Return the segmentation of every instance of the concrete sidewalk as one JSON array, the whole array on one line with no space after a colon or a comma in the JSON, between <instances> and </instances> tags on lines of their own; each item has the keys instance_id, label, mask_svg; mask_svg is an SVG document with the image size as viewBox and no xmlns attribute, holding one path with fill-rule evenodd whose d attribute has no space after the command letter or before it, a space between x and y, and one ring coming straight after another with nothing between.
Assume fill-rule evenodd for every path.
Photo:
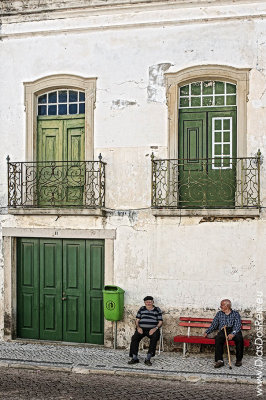
<instances>
[{"instance_id":1,"label":"concrete sidewalk","mask_svg":"<svg viewBox=\"0 0 266 400\"><path fill-rule=\"evenodd\" d=\"M0 366L4 367L31 368L55 370L77 373L98 373L124 375L153 377L174 380L186 380L191 382L204 381L256 384L256 368L254 364L255 359L251 356L244 356L243 367L234 367L235 357L232 355L232 370L230 370L225 355L225 366L219 369L214 369L214 359L213 355L192 354L185 358L183 358L181 353L171 353L163 352L153 358L151 367L144 365L146 351L139 354L140 359L140 363L132 366L127 363L129 359L127 350L120 350L108 349L101 346L97 346L70 344L32 343L20 341L14 342L0 342Z\"/></svg>"}]
</instances>

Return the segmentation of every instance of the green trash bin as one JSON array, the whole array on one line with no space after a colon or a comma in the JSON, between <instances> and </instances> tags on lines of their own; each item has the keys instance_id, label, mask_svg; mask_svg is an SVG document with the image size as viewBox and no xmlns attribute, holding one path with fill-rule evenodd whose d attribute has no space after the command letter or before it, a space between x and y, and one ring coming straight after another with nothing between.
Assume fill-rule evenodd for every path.
<instances>
[{"instance_id":1,"label":"green trash bin","mask_svg":"<svg viewBox=\"0 0 266 400\"><path fill-rule=\"evenodd\" d=\"M123 318L124 304L124 293L125 291L119 287L114 285L106 285L103 290L103 295L104 315L105 319L109 320L110 321L118 321L122 319Z\"/></svg>"}]
</instances>

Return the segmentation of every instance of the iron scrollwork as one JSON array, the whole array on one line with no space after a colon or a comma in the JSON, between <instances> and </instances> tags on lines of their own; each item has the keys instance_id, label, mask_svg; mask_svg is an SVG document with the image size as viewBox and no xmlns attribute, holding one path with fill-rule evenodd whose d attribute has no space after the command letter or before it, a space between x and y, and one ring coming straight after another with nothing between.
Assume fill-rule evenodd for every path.
<instances>
[{"instance_id":1,"label":"iron scrollwork","mask_svg":"<svg viewBox=\"0 0 266 400\"><path fill-rule=\"evenodd\" d=\"M152 207L157 208L235 208L260 208L260 174L261 154L259 150L256 157L236 158L231 158L227 160L227 168L217 167L217 159L212 158L206 159L156 159L152 155Z\"/></svg>"},{"instance_id":2,"label":"iron scrollwork","mask_svg":"<svg viewBox=\"0 0 266 400\"><path fill-rule=\"evenodd\" d=\"M105 163L101 161L71 161L17 162L10 162L8 159L8 207L31 207L40 208L69 207L92 208L102 208L105 204Z\"/></svg>"}]
</instances>

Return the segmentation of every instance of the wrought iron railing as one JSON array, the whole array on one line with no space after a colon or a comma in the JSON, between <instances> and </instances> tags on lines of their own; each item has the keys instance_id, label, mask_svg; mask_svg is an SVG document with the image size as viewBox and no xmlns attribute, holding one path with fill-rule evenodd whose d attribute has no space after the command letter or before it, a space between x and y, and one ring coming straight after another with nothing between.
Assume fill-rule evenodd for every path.
<instances>
[{"instance_id":1,"label":"wrought iron railing","mask_svg":"<svg viewBox=\"0 0 266 400\"><path fill-rule=\"evenodd\" d=\"M225 158L222 162L221 158L205 159L155 159L152 154L152 196L151 203L154 208L254 208L260 208L260 178L261 154L259 150L256 157L236 158Z\"/></svg>"},{"instance_id":2,"label":"wrought iron railing","mask_svg":"<svg viewBox=\"0 0 266 400\"><path fill-rule=\"evenodd\" d=\"M98 161L54 161L32 162L11 162L7 156L8 176L8 207L35 208L73 207L88 208L102 208L105 204L105 163L101 161L101 154Z\"/></svg>"}]
</instances>

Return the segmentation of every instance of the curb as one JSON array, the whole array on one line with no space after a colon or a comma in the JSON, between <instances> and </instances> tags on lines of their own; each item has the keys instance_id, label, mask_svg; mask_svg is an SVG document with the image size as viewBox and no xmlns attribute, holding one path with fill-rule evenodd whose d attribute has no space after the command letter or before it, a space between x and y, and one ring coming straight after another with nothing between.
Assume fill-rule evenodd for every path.
<instances>
[{"instance_id":1,"label":"curb","mask_svg":"<svg viewBox=\"0 0 266 400\"><path fill-rule=\"evenodd\" d=\"M127 376L131 376L140 378L159 379L173 381L180 381L194 383L204 382L217 383L243 384L256 385L257 383L256 379L249 379L233 377L224 378L212 377L208 376L207 374L198 376L187 374L183 372L181 374L175 373L177 374L153 373L132 371L128 371L105 369L95 369L80 367L68 366L70 367L57 366L49 365L40 365L23 363L11 362L0 362L0 367L7 368L50 371L70 373L79 374L99 374L106 375ZM266 380L264 380L262 384L266 384Z\"/></svg>"}]
</instances>

